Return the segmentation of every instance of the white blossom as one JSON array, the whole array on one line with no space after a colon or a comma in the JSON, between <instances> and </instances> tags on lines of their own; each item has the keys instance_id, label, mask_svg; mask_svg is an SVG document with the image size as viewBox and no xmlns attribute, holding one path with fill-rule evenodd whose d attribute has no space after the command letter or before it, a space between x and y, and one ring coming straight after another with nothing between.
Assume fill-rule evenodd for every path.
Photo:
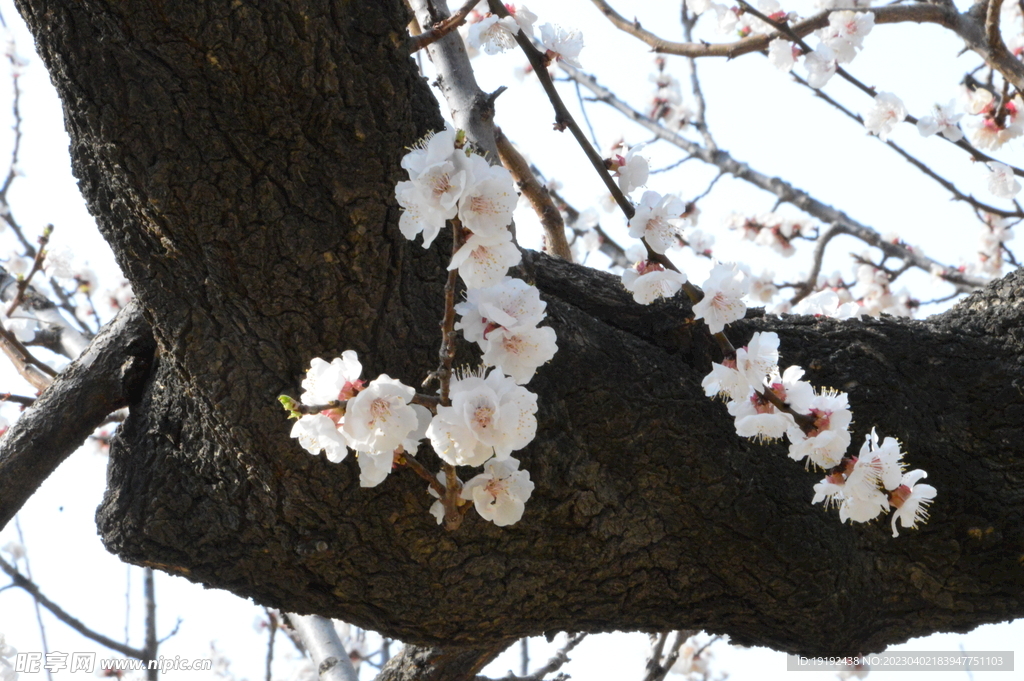
<instances>
[{"instance_id":1,"label":"white blossom","mask_svg":"<svg viewBox=\"0 0 1024 681\"><path fill-rule=\"evenodd\" d=\"M385 453L391 455L418 425L418 416L409 401L415 396L415 390L382 373L378 378L370 382L365 389L348 401L342 429L350 447L357 452Z\"/></svg>"},{"instance_id":2,"label":"white blossom","mask_svg":"<svg viewBox=\"0 0 1024 681\"><path fill-rule=\"evenodd\" d=\"M814 418L814 423L810 433L805 433L801 428L793 428L788 431L787 435L790 440L789 456L797 461L807 459L818 467L826 470L834 467L841 461L851 441L851 437L848 428L852 418L846 393L827 390L818 394L809 404L809 412Z\"/></svg>"},{"instance_id":3,"label":"white blossom","mask_svg":"<svg viewBox=\"0 0 1024 681\"><path fill-rule=\"evenodd\" d=\"M492 166L481 156L474 154L465 159L469 181L458 201L458 215L464 227L478 235L492 236L504 231L511 221L513 212L518 202L518 197L511 174L507 169L499 165Z\"/></svg>"},{"instance_id":4,"label":"white blossom","mask_svg":"<svg viewBox=\"0 0 1024 681\"><path fill-rule=\"evenodd\" d=\"M839 294L835 291L828 288L805 297L791 309L791 314L818 315L842 320L859 317L863 314L863 310L858 304L851 302L840 305Z\"/></svg>"},{"instance_id":5,"label":"white blossom","mask_svg":"<svg viewBox=\"0 0 1024 681\"><path fill-rule=\"evenodd\" d=\"M863 39L873 29L875 17L872 12L856 12L848 10L832 12L829 16L829 26L818 32L819 37L823 43L832 49L835 54L835 58L838 63L847 63L851 61L862 47Z\"/></svg>"},{"instance_id":6,"label":"white blossom","mask_svg":"<svg viewBox=\"0 0 1024 681\"><path fill-rule=\"evenodd\" d=\"M62 279L72 279L74 276L74 269L72 263L74 255L70 248L66 247L62 247L57 249L47 249L43 261L43 267L47 276Z\"/></svg>"},{"instance_id":7,"label":"white blossom","mask_svg":"<svg viewBox=\"0 0 1024 681\"><path fill-rule=\"evenodd\" d=\"M348 453L347 441L332 419L322 414L304 415L293 425L290 436L297 439L302 447L312 455L318 455L322 450L330 461L337 463L345 459Z\"/></svg>"},{"instance_id":8,"label":"white blossom","mask_svg":"<svg viewBox=\"0 0 1024 681\"><path fill-rule=\"evenodd\" d=\"M868 132L878 135L881 140L886 141L896 124L906 119L907 113L905 105L896 95L886 92L880 92L874 99L873 107L864 115L864 124Z\"/></svg>"},{"instance_id":9,"label":"white blossom","mask_svg":"<svg viewBox=\"0 0 1024 681\"><path fill-rule=\"evenodd\" d=\"M932 114L920 118L917 123L917 127L921 136L928 136L938 133L954 143L964 138L964 134L957 124L964 115L963 113L954 113L955 102L951 99L945 106L937 104L933 105Z\"/></svg>"},{"instance_id":10,"label":"white blossom","mask_svg":"<svg viewBox=\"0 0 1024 681\"><path fill-rule=\"evenodd\" d=\"M649 177L649 164L645 157L638 155L638 152L644 148L647 144L638 144L630 148L624 155L615 155L612 160L611 169L618 178L618 183L622 192L627 195L639 187L645 185Z\"/></svg>"},{"instance_id":11,"label":"white blossom","mask_svg":"<svg viewBox=\"0 0 1024 681\"><path fill-rule=\"evenodd\" d=\"M744 376L749 385L760 390L763 384L764 378L771 373L773 368L777 374L777 366L779 358L779 336L773 332L755 332L747 346L737 349L736 354L736 367Z\"/></svg>"},{"instance_id":12,"label":"white blossom","mask_svg":"<svg viewBox=\"0 0 1024 681\"><path fill-rule=\"evenodd\" d=\"M466 42L472 48L481 49L489 55L497 54L516 46L515 35L521 29L513 16L502 18L490 14L480 21L470 25Z\"/></svg>"},{"instance_id":13,"label":"white blossom","mask_svg":"<svg viewBox=\"0 0 1024 681\"><path fill-rule=\"evenodd\" d=\"M452 380L450 388L451 407L439 406L427 432L436 453L446 462L453 465L480 465L493 456L504 460L510 453L524 447L535 438L537 401L536 396L499 372L493 370L487 377L469 376Z\"/></svg>"},{"instance_id":14,"label":"white blossom","mask_svg":"<svg viewBox=\"0 0 1024 681\"><path fill-rule=\"evenodd\" d=\"M703 285L704 296L702 300L693 306L695 319L704 319L712 333L721 332L726 324L740 319L745 315L746 307L742 300L747 292L747 285L742 273L734 266L717 263Z\"/></svg>"},{"instance_id":15,"label":"white blossom","mask_svg":"<svg viewBox=\"0 0 1024 681\"><path fill-rule=\"evenodd\" d=\"M707 397L724 396L731 400L740 400L748 396L752 388L744 375L735 368L735 363L733 359L731 367L727 364L713 363L711 372L703 378L702 385Z\"/></svg>"},{"instance_id":16,"label":"white blossom","mask_svg":"<svg viewBox=\"0 0 1024 681\"><path fill-rule=\"evenodd\" d=\"M333 401L351 399L364 383L359 379L362 369L356 351L348 350L330 363L320 358L313 358L306 376L301 384L303 391L300 402L310 406L327 404Z\"/></svg>"},{"instance_id":17,"label":"white blossom","mask_svg":"<svg viewBox=\"0 0 1024 681\"><path fill-rule=\"evenodd\" d=\"M634 216L629 221L629 233L631 237L645 239L648 244L656 253L663 254L670 248L678 243L678 231L680 219L685 207L679 198L671 194L663 196L657 192L646 190L637 206Z\"/></svg>"},{"instance_id":18,"label":"white blossom","mask_svg":"<svg viewBox=\"0 0 1024 681\"><path fill-rule=\"evenodd\" d=\"M836 53L827 45L820 43L815 50L805 55L804 65L808 73L807 81L811 88L819 89L825 85L835 73L837 69Z\"/></svg>"},{"instance_id":19,"label":"white blossom","mask_svg":"<svg viewBox=\"0 0 1024 681\"><path fill-rule=\"evenodd\" d=\"M478 513L484 518L493 522L499 526L507 526L518 522L524 513L525 503L531 496L534 486L527 471L519 469L519 461L510 457L504 460L491 459L484 466L484 472L469 480L462 489L461 498L472 501Z\"/></svg>"},{"instance_id":20,"label":"white blossom","mask_svg":"<svg viewBox=\"0 0 1024 681\"><path fill-rule=\"evenodd\" d=\"M578 29L566 29L560 26L545 23L539 27L540 33L540 40L550 58L559 60L577 68L583 68L577 59L583 46L583 35Z\"/></svg>"},{"instance_id":21,"label":"white blossom","mask_svg":"<svg viewBox=\"0 0 1024 681\"><path fill-rule=\"evenodd\" d=\"M991 172L988 179L988 187L990 192L994 195L1000 198L1012 199L1021 189L1021 185L1014 176L1013 170L1008 165L993 161L988 163Z\"/></svg>"},{"instance_id":22,"label":"white blossom","mask_svg":"<svg viewBox=\"0 0 1024 681\"><path fill-rule=\"evenodd\" d=\"M782 71L787 72L791 70L796 63L795 44L782 38L775 38L769 43L768 56L769 62L776 68Z\"/></svg>"},{"instance_id":23,"label":"white blossom","mask_svg":"<svg viewBox=\"0 0 1024 681\"><path fill-rule=\"evenodd\" d=\"M485 288L499 284L507 273L509 268L517 265L521 262L522 254L513 242L511 234L506 228L491 235L472 234L453 256L448 269L452 270L458 268L460 276L469 290Z\"/></svg>"},{"instance_id":24,"label":"white blossom","mask_svg":"<svg viewBox=\"0 0 1024 681\"><path fill-rule=\"evenodd\" d=\"M922 470L914 470L905 474L902 479L901 484L890 497L889 503L897 509L893 514L891 522L894 537L898 537L897 520L899 520L903 527L912 529L916 527L917 522L926 522L928 518L927 508L938 492L933 486L925 484L917 484L920 479L926 477L927 473Z\"/></svg>"},{"instance_id":25,"label":"white blossom","mask_svg":"<svg viewBox=\"0 0 1024 681\"><path fill-rule=\"evenodd\" d=\"M466 339L483 345L490 331L498 327L509 329L536 326L545 318L546 303L540 299L538 290L521 279L505 277L503 281L493 286L476 290L468 289L466 301L455 305L455 310L462 318L454 324L456 330L462 330Z\"/></svg>"},{"instance_id":26,"label":"white blossom","mask_svg":"<svg viewBox=\"0 0 1024 681\"><path fill-rule=\"evenodd\" d=\"M661 297L669 298L675 295L686 281L686 277L683 273L665 269L659 264L646 261L639 261L635 267L624 270L621 279L624 287L633 294L634 300L641 304L649 304Z\"/></svg>"},{"instance_id":27,"label":"white blossom","mask_svg":"<svg viewBox=\"0 0 1024 681\"><path fill-rule=\"evenodd\" d=\"M497 367L505 374L513 378L520 385L528 383L533 377L538 368L552 359L557 351L556 332L549 327L517 327L510 330L500 327L491 332L487 340L482 359L487 365Z\"/></svg>"}]
</instances>

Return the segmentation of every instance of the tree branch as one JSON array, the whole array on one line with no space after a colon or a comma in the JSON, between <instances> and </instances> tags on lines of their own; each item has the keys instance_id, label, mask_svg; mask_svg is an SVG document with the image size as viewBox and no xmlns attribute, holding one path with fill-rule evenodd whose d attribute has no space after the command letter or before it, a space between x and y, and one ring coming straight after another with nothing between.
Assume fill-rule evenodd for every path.
<instances>
[{"instance_id":1,"label":"tree branch","mask_svg":"<svg viewBox=\"0 0 1024 681\"><path fill-rule=\"evenodd\" d=\"M289 622L301 639L317 670L320 681L358 681L358 676L331 620L317 615L300 615L288 612L287 617Z\"/></svg>"},{"instance_id":2,"label":"tree branch","mask_svg":"<svg viewBox=\"0 0 1024 681\"><path fill-rule=\"evenodd\" d=\"M64 370L0 440L0 528L6 525L36 489L63 460L80 445L96 426L102 423L109 413L125 406L148 374L155 347L148 325L143 319L139 305L133 301L99 335L82 355Z\"/></svg>"},{"instance_id":3,"label":"tree branch","mask_svg":"<svg viewBox=\"0 0 1024 681\"><path fill-rule=\"evenodd\" d=\"M60 620L84 636L110 649L132 658L141 660L145 659L146 651L136 649L116 641L94 631L72 616L44 595L36 584L22 574L12 565L0 556L0 568L12 578L14 585L25 590L39 603Z\"/></svg>"},{"instance_id":4,"label":"tree branch","mask_svg":"<svg viewBox=\"0 0 1024 681\"><path fill-rule=\"evenodd\" d=\"M667 129L619 99L609 90L598 84L595 78L561 62L560 67L571 77L593 92L597 98L621 112L662 139L677 146L697 158L778 197L780 201L789 203L827 224L835 224L845 233L856 237L871 246L878 248L891 257L899 257L926 271L940 276L954 285L966 289L980 288L988 282L984 279L968 275L900 245L886 241L877 231L854 220L842 212L814 198L780 178L767 176L734 159L729 153L720 149L710 150Z\"/></svg>"},{"instance_id":5,"label":"tree branch","mask_svg":"<svg viewBox=\"0 0 1024 681\"><path fill-rule=\"evenodd\" d=\"M545 233L547 248L553 255L572 262L572 254L565 236L565 227L560 213L555 206L547 189L538 182L528 163L498 127L495 134L499 156L503 164L510 172L518 187L527 198L539 218Z\"/></svg>"}]
</instances>

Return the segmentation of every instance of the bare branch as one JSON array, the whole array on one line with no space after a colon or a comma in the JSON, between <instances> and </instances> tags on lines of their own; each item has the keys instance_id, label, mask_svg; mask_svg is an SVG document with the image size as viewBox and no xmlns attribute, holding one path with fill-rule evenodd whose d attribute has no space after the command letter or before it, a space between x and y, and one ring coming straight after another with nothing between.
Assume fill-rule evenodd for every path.
<instances>
[{"instance_id":1,"label":"bare branch","mask_svg":"<svg viewBox=\"0 0 1024 681\"><path fill-rule=\"evenodd\" d=\"M985 32L988 45L994 52L1006 52L1006 46L1002 39L1000 31L1000 24L1001 8L1003 0L988 0L985 22Z\"/></svg>"},{"instance_id":2,"label":"bare branch","mask_svg":"<svg viewBox=\"0 0 1024 681\"><path fill-rule=\"evenodd\" d=\"M572 254L565 237L565 227L560 213L553 203L547 189L538 182L527 162L499 128L494 131L499 155L503 165L508 169L523 195L527 197L538 216L544 230L548 249L554 255L572 263Z\"/></svg>"},{"instance_id":3,"label":"bare branch","mask_svg":"<svg viewBox=\"0 0 1024 681\"><path fill-rule=\"evenodd\" d=\"M543 681L546 676L555 672L569 661L568 653L574 649L587 635L586 633L569 634L566 643L550 658L546 664L527 676L517 676L511 672L498 681Z\"/></svg>"},{"instance_id":4,"label":"bare branch","mask_svg":"<svg viewBox=\"0 0 1024 681\"><path fill-rule=\"evenodd\" d=\"M467 0L462 7L449 17L437 23L430 29L410 38L408 44L410 54L424 48L449 34L464 23L478 0Z\"/></svg>"},{"instance_id":5,"label":"bare branch","mask_svg":"<svg viewBox=\"0 0 1024 681\"><path fill-rule=\"evenodd\" d=\"M304 644L318 670L318 678L322 681L358 681L358 676L345 649L338 636L332 621L317 615L300 615L288 612L288 620Z\"/></svg>"},{"instance_id":6,"label":"bare branch","mask_svg":"<svg viewBox=\"0 0 1024 681\"><path fill-rule=\"evenodd\" d=\"M145 652L117 642L89 628L80 621L69 614L43 594L38 586L0 556L0 568L12 578L14 584L29 593L40 604L48 610L60 620L87 638L124 655L136 659L144 659Z\"/></svg>"},{"instance_id":7,"label":"bare branch","mask_svg":"<svg viewBox=\"0 0 1024 681\"><path fill-rule=\"evenodd\" d=\"M148 374L156 346L138 304L133 302L96 338L86 351L65 370L7 432L0 442L0 528L4 527L49 474L112 412L127 405L130 395L137 391Z\"/></svg>"},{"instance_id":8,"label":"bare branch","mask_svg":"<svg viewBox=\"0 0 1024 681\"><path fill-rule=\"evenodd\" d=\"M832 225L818 237L814 250L811 270L804 282L795 286L795 292L790 302L793 306L814 292L822 264L824 253L829 241L841 232L836 225Z\"/></svg>"},{"instance_id":9,"label":"bare branch","mask_svg":"<svg viewBox=\"0 0 1024 681\"><path fill-rule=\"evenodd\" d=\"M498 156L494 136L494 100L479 88L462 38L456 33L450 33L427 47L427 52L439 74L438 85L448 104L456 128L465 130L470 140L496 164ZM450 17L445 3L437 0L410 0L410 4L421 26L434 25Z\"/></svg>"},{"instance_id":10,"label":"bare branch","mask_svg":"<svg viewBox=\"0 0 1024 681\"><path fill-rule=\"evenodd\" d=\"M780 178L767 176L734 159L729 153L720 149L710 150L667 129L619 99L608 89L598 84L595 78L561 62L560 68L593 92L597 98L623 113L632 120L654 133L660 138L679 147L700 160L774 195L782 202L789 203L826 224L835 224L844 233L849 234L881 250L890 257L899 257L928 272L936 274L959 288L966 289L980 288L988 284L986 280L963 273L901 245L886 241L877 231L854 220L842 212L814 198Z\"/></svg>"}]
</instances>

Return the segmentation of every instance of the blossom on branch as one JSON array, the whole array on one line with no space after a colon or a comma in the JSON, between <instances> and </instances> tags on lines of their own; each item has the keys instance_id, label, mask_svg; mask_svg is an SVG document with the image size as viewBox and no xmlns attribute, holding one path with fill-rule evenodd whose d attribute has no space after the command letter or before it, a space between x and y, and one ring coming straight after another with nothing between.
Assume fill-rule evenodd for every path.
<instances>
[{"instance_id":1,"label":"blossom on branch","mask_svg":"<svg viewBox=\"0 0 1024 681\"><path fill-rule=\"evenodd\" d=\"M933 105L932 114L920 118L917 123L917 127L921 136L928 136L938 133L954 143L964 138L964 134L957 124L964 115L963 113L954 114L955 103L951 99L945 106L937 104Z\"/></svg>"},{"instance_id":2,"label":"blossom on branch","mask_svg":"<svg viewBox=\"0 0 1024 681\"><path fill-rule=\"evenodd\" d=\"M893 513L892 522L893 537L898 537L897 520L906 528L914 529L918 521L926 522L928 518L927 508L938 492L933 486L925 484L917 484L920 479L926 477L927 473L922 470L913 470L904 475L899 486L889 497L889 503L898 510Z\"/></svg>"},{"instance_id":3,"label":"blossom on branch","mask_svg":"<svg viewBox=\"0 0 1024 681\"><path fill-rule=\"evenodd\" d=\"M865 127L869 133L876 134L882 141L886 141L896 124L906 119L907 115L907 110L904 104L896 95L886 92L880 92L874 99L873 107L863 117Z\"/></svg>"},{"instance_id":4,"label":"blossom on branch","mask_svg":"<svg viewBox=\"0 0 1024 681\"><path fill-rule=\"evenodd\" d=\"M507 526L518 522L523 515L525 504L529 499L535 486L531 480L528 471L519 470L519 461L511 457L504 460L491 459L484 466L484 472L466 482L460 495L463 499L472 501L478 513L484 518L500 526Z\"/></svg>"},{"instance_id":5,"label":"blossom on branch","mask_svg":"<svg viewBox=\"0 0 1024 681\"><path fill-rule=\"evenodd\" d=\"M521 263L522 254L513 242L511 233L505 228L491 235L472 234L453 256L448 270L457 269L468 290L480 289L496 285L506 276L508 269Z\"/></svg>"},{"instance_id":6,"label":"blossom on branch","mask_svg":"<svg viewBox=\"0 0 1024 681\"><path fill-rule=\"evenodd\" d=\"M583 46L583 40L582 33L576 29L568 29L549 23L545 23L539 27L540 31L540 41L545 49L548 59L562 61L576 68L583 68L577 59Z\"/></svg>"},{"instance_id":7,"label":"blossom on branch","mask_svg":"<svg viewBox=\"0 0 1024 681\"><path fill-rule=\"evenodd\" d=\"M816 395L810 402L808 411L814 418L814 424L807 433L800 428L791 428L787 434L790 441L789 456L797 461L808 459L810 463L827 470L837 465L843 457L851 441L851 437L848 428L852 419L852 414L848 406L847 393L830 390L825 390Z\"/></svg>"},{"instance_id":8,"label":"blossom on branch","mask_svg":"<svg viewBox=\"0 0 1024 681\"><path fill-rule=\"evenodd\" d=\"M686 275L680 272L669 270L657 263L642 260L632 268L624 270L621 279L624 287L633 294L634 300L641 304L649 304L661 297L669 298L675 295L686 281Z\"/></svg>"},{"instance_id":9,"label":"blossom on branch","mask_svg":"<svg viewBox=\"0 0 1024 681\"><path fill-rule=\"evenodd\" d=\"M467 157L459 158L460 165L466 168L468 181L458 201L458 215L463 227L478 235L493 236L506 230L512 219L512 215L518 201L518 197L511 174L507 169L499 165L492 166L480 155L472 154Z\"/></svg>"},{"instance_id":10,"label":"blossom on branch","mask_svg":"<svg viewBox=\"0 0 1024 681\"><path fill-rule=\"evenodd\" d=\"M874 28L875 15L871 12L856 12L848 10L832 12L829 16L829 26L817 32L818 37L823 43L834 51L836 63L847 63L853 60L858 50L862 49L863 38Z\"/></svg>"},{"instance_id":11,"label":"blossom on branch","mask_svg":"<svg viewBox=\"0 0 1024 681\"><path fill-rule=\"evenodd\" d=\"M290 437L298 439L299 443L306 451L315 456L324 451L326 456L331 462L338 463L345 459L348 454L347 442L334 420L322 414L304 415L295 422L290 433Z\"/></svg>"},{"instance_id":12,"label":"blossom on branch","mask_svg":"<svg viewBox=\"0 0 1024 681\"><path fill-rule=\"evenodd\" d=\"M647 144L639 144L629 148L625 155L615 154L605 161L606 166L618 180L619 187L626 196L639 187L645 185L649 176L649 164L646 158L637 154Z\"/></svg>"},{"instance_id":13,"label":"blossom on branch","mask_svg":"<svg viewBox=\"0 0 1024 681\"><path fill-rule=\"evenodd\" d=\"M497 371L493 371L485 378L472 375L452 380L450 388L451 406L439 406L426 432L438 456L451 465L481 465L493 456L504 460L511 452L525 447L536 435L537 396Z\"/></svg>"},{"instance_id":14,"label":"blossom on branch","mask_svg":"<svg viewBox=\"0 0 1024 681\"><path fill-rule=\"evenodd\" d=\"M819 43L816 49L806 55L804 59L804 65L808 73L807 80L809 86L815 89L819 89L825 85L837 71L837 58L834 50L824 43Z\"/></svg>"},{"instance_id":15,"label":"blossom on branch","mask_svg":"<svg viewBox=\"0 0 1024 681\"><path fill-rule=\"evenodd\" d=\"M1013 170L1008 165L993 161L988 163L991 172L988 178L988 187L990 192L994 195L1000 198L1012 199L1021 189L1021 185L1014 176Z\"/></svg>"},{"instance_id":16,"label":"blossom on branch","mask_svg":"<svg viewBox=\"0 0 1024 681\"><path fill-rule=\"evenodd\" d=\"M786 72L791 71L796 62L796 59L799 55L799 48L793 43L782 38L775 38L769 43L768 56L769 62L776 68L782 71Z\"/></svg>"},{"instance_id":17,"label":"blossom on branch","mask_svg":"<svg viewBox=\"0 0 1024 681\"><path fill-rule=\"evenodd\" d=\"M663 254L670 248L678 244L679 225L685 206L679 198L671 194L663 196L657 192L647 191L643 195L634 215L629 221L629 233L631 237L645 239L648 244L656 253Z\"/></svg>"},{"instance_id":18,"label":"blossom on branch","mask_svg":"<svg viewBox=\"0 0 1024 681\"><path fill-rule=\"evenodd\" d=\"M704 319L712 333L720 333L725 325L742 318L746 312L746 306L741 299L747 294L747 284L743 273L734 266L717 263L702 286L704 293L704 298L693 306L695 319Z\"/></svg>"}]
</instances>

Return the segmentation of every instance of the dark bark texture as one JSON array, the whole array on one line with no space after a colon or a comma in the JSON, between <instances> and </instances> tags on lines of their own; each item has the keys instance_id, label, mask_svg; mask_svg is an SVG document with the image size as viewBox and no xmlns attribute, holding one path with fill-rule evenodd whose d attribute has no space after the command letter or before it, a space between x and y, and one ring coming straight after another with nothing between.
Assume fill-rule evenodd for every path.
<instances>
[{"instance_id":1,"label":"dark bark texture","mask_svg":"<svg viewBox=\"0 0 1024 681\"><path fill-rule=\"evenodd\" d=\"M613 277L530 253L521 274L541 288L561 350L529 386L540 398L538 438L520 454L537 487L521 522L503 530L470 514L459 532L447 533L433 522L423 481L401 470L376 489L359 489L356 461L332 464L300 450L274 397L297 389L310 358L357 350L371 378L382 372L416 385L436 364L446 246L426 251L400 237L394 190L405 148L442 120L404 45L406 13L399 1L284 0L158 0L143 2L19 0L64 103L81 188L152 323L161 358L111 450L108 493L97 517L107 547L126 560L163 569L282 609L337 617L422 646L462 646L464 656L522 635L567 630L702 628L748 643L808 654L858 653L934 631L961 631L1024 614L1024 276L1013 274L943 316L926 321L750 318L729 332L742 345L756 329L778 331L785 363L800 363L814 383L850 392L857 443L873 426L905 443L912 466L925 468L939 492L929 524L893 540L887 522L850 526L809 503L817 477L787 459L783 445L760 446L737 438L724 405L706 399L700 387L716 347L682 301L637 307Z\"/></svg>"}]
</instances>

